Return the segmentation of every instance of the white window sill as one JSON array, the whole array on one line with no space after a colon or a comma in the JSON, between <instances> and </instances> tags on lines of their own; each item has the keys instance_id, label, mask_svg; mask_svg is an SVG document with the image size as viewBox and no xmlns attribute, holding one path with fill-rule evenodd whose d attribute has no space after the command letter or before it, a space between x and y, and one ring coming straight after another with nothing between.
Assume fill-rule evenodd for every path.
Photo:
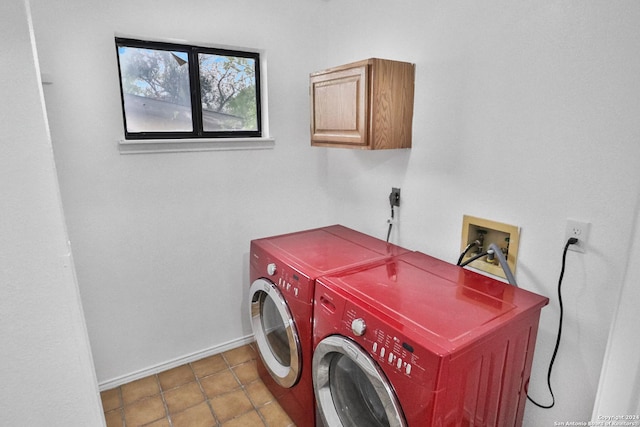
<instances>
[{"instance_id":1,"label":"white window sill","mask_svg":"<svg viewBox=\"0 0 640 427\"><path fill-rule=\"evenodd\" d=\"M273 149L275 145L275 138L269 137L263 137L261 138L227 138L195 139L161 139L139 140L118 140L118 146L120 154L164 153L171 152L217 151Z\"/></svg>"}]
</instances>

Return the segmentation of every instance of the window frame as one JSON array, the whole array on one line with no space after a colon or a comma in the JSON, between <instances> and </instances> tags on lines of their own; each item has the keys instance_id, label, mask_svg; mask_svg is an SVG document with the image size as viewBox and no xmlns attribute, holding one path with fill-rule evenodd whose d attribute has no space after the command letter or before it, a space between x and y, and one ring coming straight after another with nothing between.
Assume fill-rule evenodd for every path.
<instances>
[{"instance_id":1,"label":"window frame","mask_svg":"<svg viewBox=\"0 0 640 427\"><path fill-rule=\"evenodd\" d=\"M124 139L121 144L149 141L168 142L188 140L199 141L208 139L212 140L243 141L258 140L264 138L263 109L262 104L265 100L263 94L261 68L262 62L261 53L257 51L244 50L185 44L161 41L145 40L127 37L115 36L115 44L121 105L123 121ZM127 123L119 50L120 47L126 47L161 50L166 52L175 51L183 52L187 54L189 65L189 76L192 124L192 131L158 131L128 132ZM240 57L253 59L255 66L256 118L257 130L217 131L208 131L203 129L203 111L201 97L200 74L198 54L208 54Z\"/></svg>"}]
</instances>

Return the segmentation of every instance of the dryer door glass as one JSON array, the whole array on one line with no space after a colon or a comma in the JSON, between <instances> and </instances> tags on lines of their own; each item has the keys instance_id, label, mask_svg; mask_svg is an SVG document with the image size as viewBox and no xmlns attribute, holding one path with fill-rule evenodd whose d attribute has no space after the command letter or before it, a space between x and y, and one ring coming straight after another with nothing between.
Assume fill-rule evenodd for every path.
<instances>
[{"instance_id":1,"label":"dryer door glass","mask_svg":"<svg viewBox=\"0 0 640 427\"><path fill-rule=\"evenodd\" d=\"M393 389L380 367L358 344L343 336L334 335L325 338L317 345L313 358L313 375L314 389L320 414L326 427L359 427L364 425L374 427L406 427L406 423Z\"/></svg>"},{"instance_id":2,"label":"dryer door glass","mask_svg":"<svg viewBox=\"0 0 640 427\"><path fill-rule=\"evenodd\" d=\"M348 357L343 355L337 355L332 358L329 373L330 377L329 381L331 393L335 407L343 425L348 426L364 425L372 427L388 427L389 423L384 406L376 392L373 384L360 367Z\"/></svg>"},{"instance_id":3,"label":"dryer door glass","mask_svg":"<svg viewBox=\"0 0 640 427\"><path fill-rule=\"evenodd\" d=\"M280 364L289 366L291 362L290 351L288 347L287 326L281 316L273 299L265 293L260 294L262 330L265 334L271 351Z\"/></svg>"},{"instance_id":4,"label":"dryer door glass","mask_svg":"<svg viewBox=\"0 0 640 427\"><path fill-rule=\"evenodd\" d=\"M260 356L265 366L275 381L280 385L287 388L294 386L300 377L301 367L301 351L300 342L293 318L281 293L273 283L265 279L258 279L251 284L250 292L251 314L251 323Z\"/></svg>"}]
</instances>

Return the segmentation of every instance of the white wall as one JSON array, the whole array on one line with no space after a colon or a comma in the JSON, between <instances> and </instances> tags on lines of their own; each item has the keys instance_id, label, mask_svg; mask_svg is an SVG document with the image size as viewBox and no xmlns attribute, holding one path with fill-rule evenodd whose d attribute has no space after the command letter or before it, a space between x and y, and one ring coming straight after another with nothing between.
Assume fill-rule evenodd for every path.
<instances>
[{"instance_id":1,"label":"white wall","mask_svg":"<svg viewBox=\"0 0 640 427\"><path fill-rule=\"evenodd\" d=\"M459 254L462 215L469 214L521 226L522 230L517 275L520 286L551 297L552 303L543 310L530 391L534 398L548 405L551 399L546 388L546 374L556 335L559 308L556 296L566 218L576 218L592 222L587 254L569 253L563 288L565 315L563 339L552 377L557 404L549 411L526 405L525 426L553 425L553 421L590 420L611 319L623 279L640 187L640 80L640 26L640 3L633 1L597 2L573 1L408 1L356 0L328 2L330 23L324 35L331 48L328 61L333 64L374 56L411 61L417 65L413 147L410 152L372 153L333 150L329 153L326 191L341 202L332 213L332 219L383 237L388 209L386 198L392 186L402 187L399 234L393 237L401 244L454 262Z\"/></svg>"},{"instance_id":2,"label":"white wall","mask_svg":"<svg viewBox=\"0 0 640 427\"><path fill-rule=\"evenodd\" d=\"M195 0L191 2L71 0L60 2L33 0L34 24L43 72L50 74L52 84L44 87L61 187L99 383L105 383L178 358L225 345L250 334L246 296L248 289L248 249L252 238L323 225L328 211L318 184L323 154L310 150L308 140L308 72L318 64L316 39L313 32L321 3L280 0L276 2ZM123 137L114 33L265 49L268 62L270 129L276 140L276 149L264 151L239 151L130 155L119 155L116 142Z\"/></svg>"},{"instance_id":3,"label":"white wall","mask_svg":"<svg viewBox=\"0 0 640 427\"><path fill-rule=\"evenodd\" d=\"M640 76L640 3L631 0L614 2L474 0L389 2L381 0L275 1L190 1L187 6L170 1L33 1L35 30L43 68L54 80L45 92L62 191L98 377L103 382L242 337L251 331L246 321L247 251L250 238L338 222L384 238L388 213L387 196L392 186L402 187L401 223L393 237L400 244L452 261L457 259L463 213L522 226L517 278L521 286L553 298L543 312L530 392L536 398L547 403L546 370L555 338L558 310L555 294L566 218L573 217L593 223L587 254L570 253L564 286L565 328L553 378L558 405L547 412L528 405L524 419L527 426L548 425L557 420L587 420L591 415L610 324L623 278L639 192ZM273 151L223 152L119 156L115 141L123 136L113 40L114 32L263 48L267 50L271 123L277 146ZM308 147L308 72L373 56L410 61L417 64L413 149L404 151L366 152ZM247 31L237 32L236 22L247 22Z\"/></svg>"},{"instance_id":4,"label":"white wall","mask_svg":"<svg viewBox=\"0 0 640 427\"><path fill-rule=\"evenodd\" d=\"M0 206L0 334L0 426L96 426L104 424L96 379L66 232L46 117L32 42L28 8L23 0L8 0L0 3L0 56L6 59L0 69L0 91L3 100L0 105L0 192L2 199Z\"/></svg>"},{"instance_id":5,"label":"white wall","mask_svg":"<svg viewBox=\"0 0 640 427\"><path fill-rule=\"evenodd\" d=\"M634 237L630 252L630 261L625 276L622 289L612 325L604 361L601 378L593 414L593 420L606 419L611 416L640 414L640 335L637 330L638 326L638 308L640 304L640 265L638 261L640 257L640 209L636 221Z\"/></svg>"}]
</instances>

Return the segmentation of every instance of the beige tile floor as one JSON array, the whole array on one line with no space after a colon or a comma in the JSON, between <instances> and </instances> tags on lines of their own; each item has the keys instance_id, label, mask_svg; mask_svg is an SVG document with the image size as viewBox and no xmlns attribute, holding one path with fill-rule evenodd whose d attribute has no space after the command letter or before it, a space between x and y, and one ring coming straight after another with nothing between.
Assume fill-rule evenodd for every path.
<instances>
[{"instance_id":1,"label":"beige tile floor","mask_svg":"<svg viewBox=\"0 0 640 427\"><path fill-rule=\"evenodd\" d=\"M278 404L258 376L256 365L257 354L252 344L241 347L138 380L101 393L107 427L135 427L139 426L152 427L296 427Z\"/></svg>"}]
</instances>

